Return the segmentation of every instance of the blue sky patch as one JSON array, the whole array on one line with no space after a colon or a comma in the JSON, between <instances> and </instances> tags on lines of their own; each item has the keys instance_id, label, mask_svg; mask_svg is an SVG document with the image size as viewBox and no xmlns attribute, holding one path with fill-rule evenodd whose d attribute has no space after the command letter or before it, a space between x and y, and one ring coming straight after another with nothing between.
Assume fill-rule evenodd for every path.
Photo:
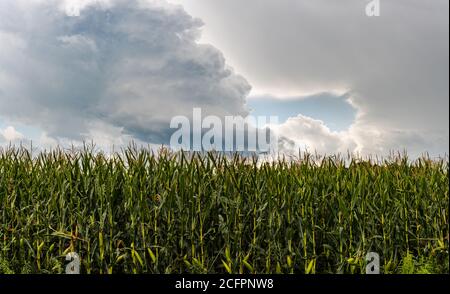
<instances>
[{"instance_id":1,"label":"blue sky patch","mask_svg":"<svg viewBox=\"0 0 450 294\"><path fill-rule=\"evenodd\" d=\"M355 119L356 113L356 109L347 101L348 95L337 96L329 93L322 93L316 95L305 97L295 97L283 99L267 96L260 96L248 97L247 104L251 111L250 114L254 116L269 116L274 115L279 117L279 123L283 123L290 117L294 117L300 114L316 119L321 120L333 131L342 131L348 129Z\"/></svg>"}]
</instances>

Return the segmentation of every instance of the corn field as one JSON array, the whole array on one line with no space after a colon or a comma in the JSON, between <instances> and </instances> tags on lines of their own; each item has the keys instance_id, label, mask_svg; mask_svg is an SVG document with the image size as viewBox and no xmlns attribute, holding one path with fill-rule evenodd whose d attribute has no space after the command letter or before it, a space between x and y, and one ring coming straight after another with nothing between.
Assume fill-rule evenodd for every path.
<instances>
[{"instance_id":1,"label":"corn field","mask_svg":"<svg viewBox=\"0 0 450 294\"><path fill-rule=\"evenodd\" d=\"M63 273L65 256L70 252L77 252L81 259L81 274L137 273L293 273L297 274L365 273L367 252L378 252L381 273L449 273L449 167L447 159L433 160L424 157L414 161L399 155L388 159L376 160L336 156L320 157L306 153L296 160L258 161L256 157L227 156L216 153L172 153L164 149L156 154L146 149L129 148L108 155L88 148L78 151L61 149L35 154L24 148L10 148L0 150L0 273Z\"/></svg>"}]
</instances>

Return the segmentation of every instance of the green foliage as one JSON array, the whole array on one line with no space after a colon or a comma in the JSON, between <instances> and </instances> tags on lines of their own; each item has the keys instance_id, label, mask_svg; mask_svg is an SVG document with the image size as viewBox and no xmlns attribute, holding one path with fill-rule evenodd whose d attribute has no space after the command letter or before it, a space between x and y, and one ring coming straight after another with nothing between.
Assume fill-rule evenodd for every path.
<instances>
[{"instance_id":1,"label":"green foliage","mask_svg":"<svg viewBox=\"0 0 450 294\"><path fill-rule=\"evenodd\" d=\"M414 259L412 255L408 253L402 260L401 271L402 274L414 274L415 272L415 263Z\"/></svg>"},{"instance_id":2,"label":"green foliage","mask_svg":"<svg viewBox=\"0 0 450 294\"><path fill-rule=\"evenodd\" d=\"M14 272L10 269L9 264L6 260L2 259L0 259L0 274L14 274Z\"/></svg>"},{"instance_id":3,"label":"green foliage","mask_svg":"<svg viewBox=\"0 0 450 294\"><path fill-rule=\"evenodd\" d=\"M428 259L421 257L419 260L409 253L402 259L400 267L400 274L432 274L445 272L445 270L439 267L439 266L434 258Z\"/></svg>"},{"instance_id":4,"label":"green foliage","mask_svg":"<svg viewBox=\"0 0 450 294\"><path fill-rule=\"evenodd\" d=\"M130 147L122 152L108 155L90 150L74 151L55 150L51 152L34 154L24 149L11 148L0 152L0 272L37 273L63 273L64 256L73 250L81 256L81 273L365 273L365 253L372 251L379 253L383 273L448 273L449 199L448 161L423 158L411 163L404 155L377 162L369 159L312 156L308 153L294 161L261 162L255 158L211 154L173 153L163 150L158 154Z\"/></svg>"}]
</instances>

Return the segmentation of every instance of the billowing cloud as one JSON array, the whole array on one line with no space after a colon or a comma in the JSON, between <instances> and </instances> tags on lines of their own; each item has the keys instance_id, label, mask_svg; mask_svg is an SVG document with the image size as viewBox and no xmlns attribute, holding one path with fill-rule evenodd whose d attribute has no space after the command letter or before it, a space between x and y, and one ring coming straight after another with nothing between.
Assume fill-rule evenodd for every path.
<instances>
[{"instance_id":1,"label":"billowing cloud","mask_svg":"<svg viewBox=\"0 0 450 294\"><path fill-rule=\"evenodd\" d=\"M245 0L210 1L206 0L169 0L184 5L188 12L203 19L206 24L202 40L213 43L222 50L231 64L248 79L257 94L270 94L281 98L323 92L349 92L351 100L358 113L353 129L359 133L358 140L362 149L368 151L378 150L375 146L385 149L401 149L405 147L414 152L432 151L441 154L449 151L449 4L448 0L435 0L431 1L411 0L381 1L381 17L366 17L365 7L370 1L355 0L341 1L317 0Z\"/></svg>"},{"instance_id":2,"label":"billowing cloud","mask_svg":"<svg viewBox=\"0 0 450 294\"><path fill-rule=\"evenodd\" d=\"M365 156L372 155L387 156L393 153L407 151L410 156L414 158L427 153L431 155L444 155L441 150L445 142L439 140L439 137L434 137L431 143L426 141L426 138L419 132L387 129L383 130L376 128L361 127L356 124L344 131L333 131L328 128L323 121L301 115L290 118L285 122L271 127L277 134L279 138L278 146L280 154L294 155L298 155L298 150L303 151L316 152L320 154L334 154L338 153L345 154L349 153ZM428 146L428 150L422 150L423 146ZM368 142L373 142L373 144L368 144Z\"/></svg>"},{"instance_id":3,"label":"billowing cloud","mask_svg":"<svg viewBox=\"0 0 450 294\"><path fill-rule=\"evenodd\" d=\"M405 148L415 155L425 151L435 154L449 152L448 24L448 0L427 1L415 0L381 1L381 16L369 18L364 14L367 1L251 0L241 1L169 0L183 4L192 15L200 17L206 22L202 39L200 32L204 22L191 16L180 6L171 5L164 0L17 0L0 2L0 118L12 125L28 125L43 131L39 140L45 145L85 140L99 141L101 145L121 144L134 140L142 142L167 143L170 135L169 122L176 115L191 116L193 107L201 107L203 115L246 115L247 111L245 99L250 90L248 79L260 97L309 97L313 99L319 93L346 97L357 113L348 129L337 132L324 116L330 117L319 104L309 114L300 112L278 126L284 148L300 146L326 153L353 151L378 154ZM222 50L229 61L246 79L236 74L227 64ZM323 115L313 116L316 109ZM205 43L216 45L219 50Z\"/></svg>"},{"instance_id":4,"label":"billowing cloud","mask_svg":"<svg viewBox=\"0 0 450 294\"><path fill-rule=\"evenodd\" d=\"M312 152L317 152L321 154L331 154L340 152L343 153L357 149L356 143L351 140L346 132L332 132L322 121L301 115L297 115L299 116L290 118L284 123L273 128L278 132L281 143L284 144L284 140L290 140L290 144L285 145L281 145L281 152L287 152L291 151L295 153L299 150L308 150Z\"/></svg>"},{"instance_id":5,"label":"billowing cloud","mask_svg":"<svg viewBox=\"0 0 450 294\"><path fill-rule=\"evenodd\" d=\"M4 129L0 129L0 143L4 142L8 143L10 142L14 142L20 140L24 138L24 135L17 131L14 127L10 126L9 126Z\"/></svg>"},{"instance_id":6,"label":"billowing cloud","mask_svg":"<svg viewBox=\"0 0 450 294\"><path fill-rule=\"evenodd\" d=\"M229 115L246 114L245 98L250 90L249 83L226 65L224 56L213 46L197 43L203 23L187 14L182 8L162 1L72 1L40 0L30 1L0 1L0 117L38 127L44 131L46 138L60 138L72 140L93 139L129 136L145 142L163 143L168 142L170 118L177 115L191 116L193 106L201 106L204 114Z\"/></svg>"}]
</instances>

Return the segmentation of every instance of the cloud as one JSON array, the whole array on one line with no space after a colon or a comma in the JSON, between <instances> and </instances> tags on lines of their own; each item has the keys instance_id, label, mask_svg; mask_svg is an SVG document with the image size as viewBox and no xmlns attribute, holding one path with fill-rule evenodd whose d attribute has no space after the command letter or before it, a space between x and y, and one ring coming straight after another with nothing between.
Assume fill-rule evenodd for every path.
<instances>
[{"instance_id":1,"label":"cloud","mask_svg":"<svg viewBox=\"0 0 450 294\"><path fill-rule=\"evenodd\" d=\"M11 142L18 141L24 138L24 135L17 131L14 127L10 126L9 126L4 129L5 130L0 129L0 142Z\"/></svg>"},{"instance_id":2,"label":"cloud","mask_svg":"<svg viewBox=\"0 0 450 294\"><path fill-rule=\"evenodd\" d=\"M446 143L438 136L429 135L426 139L421 133L413 131L407 132L403 130L383 129L374 127L370 128L366 126L362 127L356 124L351 126L348 130L342 131L332 131L327 127L323 121L299 114L298 116L289 118L286 122L278 125L272 125L271 129L277 133L278 137L278 152L281 154L297 156L299 151L317 152L319 154L334 154L338 153L345 154L350 153L365 156L373 155L388 156L393 152L400 152L407 151L409 156L415 158L427 153L433 156L440 155L444 155L441 148ZM431 143L426 140L432 138ZM422 147L427 145L427 150Z\"/></svg>"},{"instance_id":3,"label":"cloud","mask_svg":"<svg viewBox=\"0 0 450 294\"><path fill-rule=\"evenodd\" d=\"M220 47L231 64L248 79L257 93L264 93L284 97L323 92L342 91L350 93L352 104L359 112L353 128L361 130L360 143L367 150L375 150L370 146L398 147L405 146L415 152L431 150L441 154L448 152L449 144L449 25L449 2L445 0L424 1L414 0L381 1L381 17L369 17L365 16L365 5L370 1L352 0L344 1L310 0L245 0L210 1L206 0L170 0L184 5L189 13L203 19L206 24L202 40ZM374 130L381 132L379 136L364 136L364 130L370 133Z\"/></svg>"},{"instance_id":4,"label":"cloud","mask_svg":"<svg viewBox=\"0 0 450 294\"><path fill-rule=\"evenodd\" d=\"M161 1L57 1L19 1L0 1L0 117L38 127L43 130L47 138L82 140L87 138L104 139L102 134L135 138L144 142L167 143L170 133L169 124L172 117L178 115L191 116L193 106L201 106L204 114L215 114L219 116L246 114L245 99L250 90L248 82L227 66L223 54L211 45L197 43L203 22L190 16L180 7Z\"/></svg>"},{"instance_id":5,"label":"cloud","mask_svg":"<svg viewBox=\"0 0 450 294\"><path fill-rule=\"evenodd\" d=\"M348 132L333 132L325 125L323 121L314 119L303 115L298 115L298 116L290 118L284 123L277 126L270 127L275 130L279 135L280 141L280 153L292 153L296 154L298 150L316 152L323 154L345 153L348 151L353 151L357 149L357 143L349 136Z\"/></svg>"},{"instance_id":6,"label":"cloud","mask_svg":"<svg viewBox=\"0 0 450 294\"><path fill-rule=\"evenodd\" d=\"M380 18L367 18L364 13L365 1L355 0L332 2L328 1L252 0L243 1L171 0L183 4L193 15L200 16L207 24L201 39L202 21L189 15L181 6L175 6L164 1L112 0L19 0L0 2L0 117L16 126L27 125L43 130L41 144L53 145L57 142L99 141L102 145L126 143L133 139L142 142L167 143L172 132L169 128L170 119L177 115L191 116L193 107L201 107L204 115L247 115L246 98L250 90L249 80L256 92L284 98L315 93L328 93L332 96L348 95L350 103L356 111L356 117L349 129L334 133L324 116L293 116L279 126L285 150L296 144L329 153L350 150L366 153L380 153L406 148L415 154L426 151L441 155L449 149L448 24L448 1L438 0L430 2L415 0L383 1ZM247 78L237 75L226 63L231 64ZM224 51L228 59L215 47L198 41L214 44Z\"/></svg>"}]
</instances>

